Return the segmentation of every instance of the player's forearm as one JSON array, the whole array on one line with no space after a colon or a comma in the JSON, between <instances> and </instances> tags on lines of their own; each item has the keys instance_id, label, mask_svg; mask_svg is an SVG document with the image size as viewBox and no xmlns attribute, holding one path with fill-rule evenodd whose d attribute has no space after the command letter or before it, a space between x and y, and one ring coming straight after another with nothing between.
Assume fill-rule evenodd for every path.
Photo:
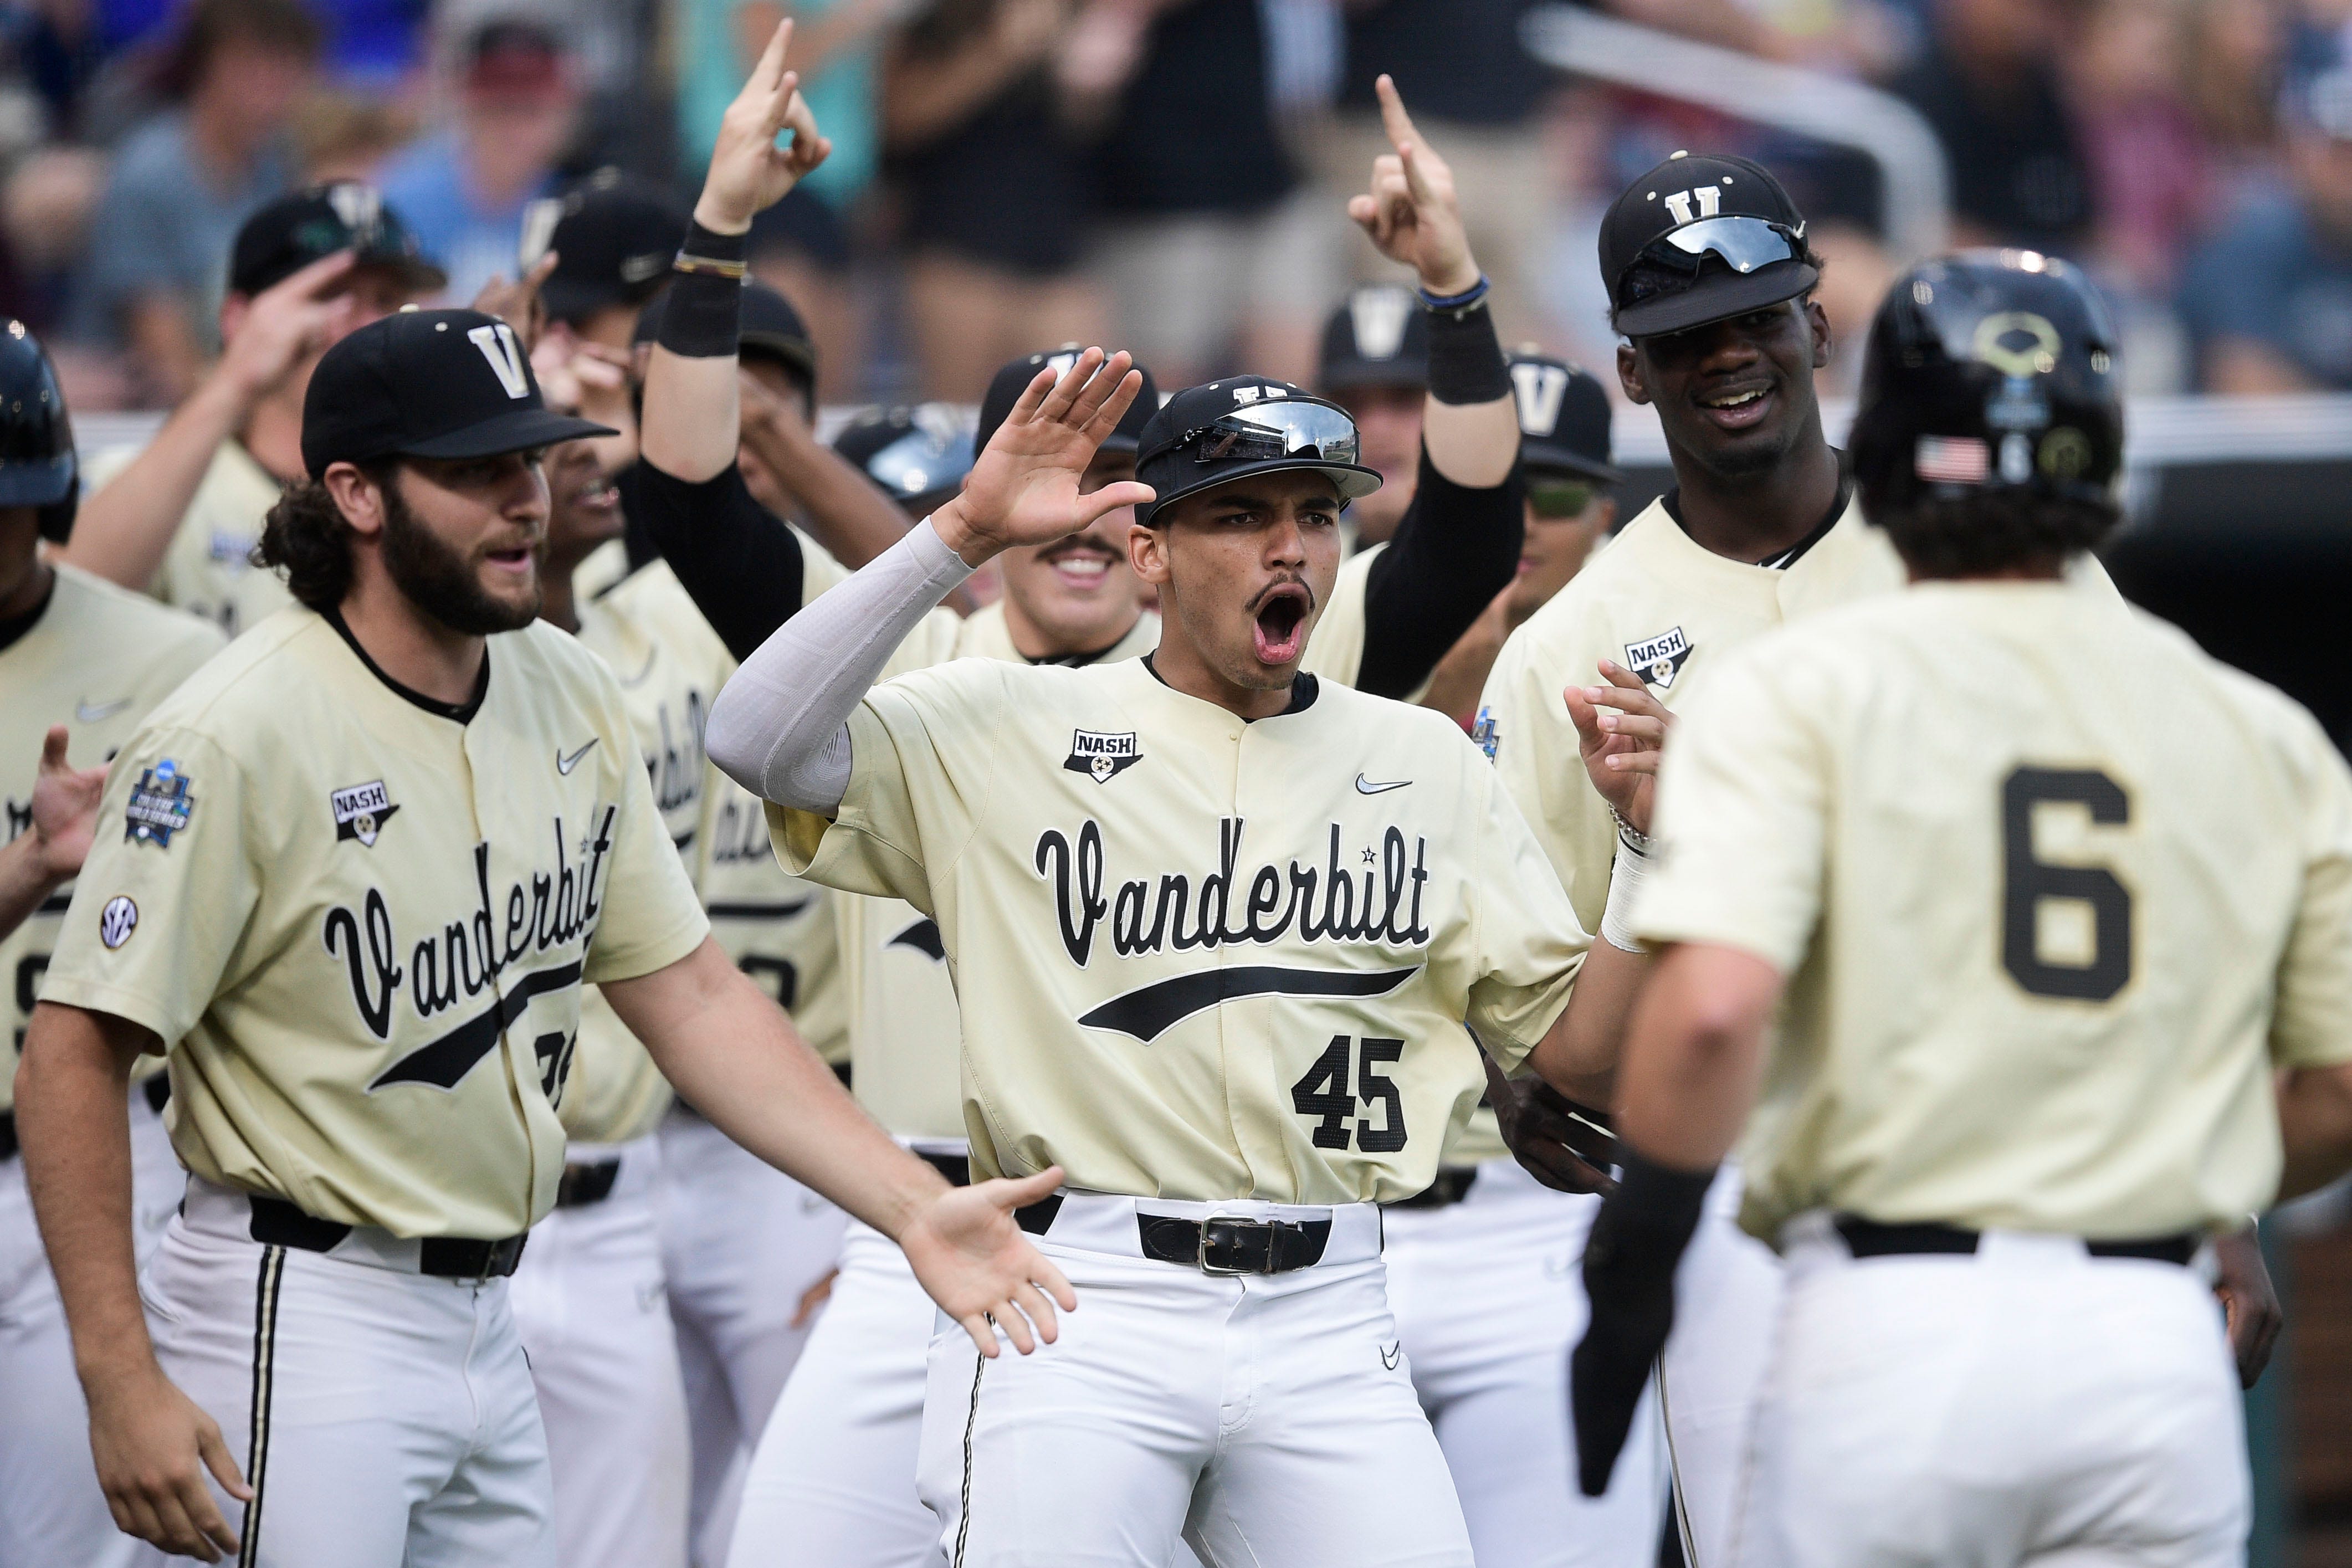
<instances>
[{"instance_id":1,"label":"player's forearm","mask_svg":"<svg viewBox=\"0 0 2352 1568\"><path fill-rule=\"evenodd\" d=\"M252 402L223 371L215 371L169 418L131 464L80 505L70 542L58 552L61 559L130 589L144 593L156 577L176 531L222 442L235 434L251 413Z\"/></svg>"},{"instance_id":2,"label":"player's forearm","mask_svg":"<svg viewBox=\"0 0 2352 1568\"><path fill-rule=\"evenodd\" d=\"M740 431L737 358L734 354L688 357L656 343L651 353L645 391L640 450L644 459L684 481L701 482L712 479L736 460Z\"/></svg>"},{"instance_id":3,"label":"player's forearm","mask_svg":"<svg viewBox=\"0 0 2352 1568\"><path fill-rule=\"evenodd\" d=\"M905 535L908 525L904 514L853 466L817 439L813 429L793 417L747 420L743 429L744 441L803 507L808 529L835 558L854 571L872 561Z\"/></svg>"},{"instance_id":4,"label":"player's forearm","mask_svg":"<svg viewBox=\"0 0 2352 1568\"><path fill-rule=\"evenodd\" d=\"M1631 1016L1647 973L1647 957L1596 939L1590 949L1571 991L1568 1005L1529 1058L1529 1066L1557 1090L1580 1105L1606 1106L1612 1102L1621 1056Z\"/></svg>"},{"instance_id":5,"label":"player's forearm","mask_svg":"<svg viewBox=\"0 0 2352 1568\"><path fill-rule=\"evenodd\" d=\"M707 754L730 777L765 798L793 808L828 814L837 809L849 781L851 760L846 721L901 642L946 594L961 584L972 570L942 542L927 520L868 564L786 622L747 658L713 703L706 729Z\"/></svg>"},{"instance_id":6,"label":"player's forearm","mask_svg":"<svg viewBox=\"0 0 2352 1568\"><path fill-rule=\"evenodd\" d=\"M1724 948L1683 943L1653 960L1650 975L1632 1010L1613 1105L1619 1137L1652 1160L1679 1170L1702 1172L1720 1163L1735 1145L1759 1089L1764 1056L1763 1033L1781 984L1778 973L1759 959Z\"/></svg>"},{"instance_id":7,"label":"player's forearm","mask_svg":"<svg viewBox=\"0 0 2352 1568\"><path fill-rule=\"evenodd\" d=\"M16 1114L29 1194L70 1329L78 1367L86 1384L121 1373L152 1369L152 1351L138 1294L132 1236L131 1164L127 1114L129 1072L139 1049L135 1026L77 1008L46 1004L37 1006L16 1079Z\"/></svg>"},{"instance_id":8,"label":"player's forearm","mask_svg":"<svg viewBox=\"0 0 2352 1568\"><path fill-rule=\"evenodd\" d=\"M2284 1201L2323 1187L2352 1170L2352 1064L2327 1068L2293 1069L2281 1077L2276 1100L2285 1161L2278 1199Z\"/></svg>"},{"instance_id":9,"label":"player's forearm","mask_svg":"<svg viewBox=\"0 0 2352 1568\"><path fill-rule=\"evenodd\" d=\"M604 994L683 1099L749 1152L822 1194L851 1214L894 1239L920 1205L946 1189L936 1170L902 1150L855 1103L831 1069L803 1043L783 1012L730 963L712 941L656 976L607 985Z\"/></svg>"}]
</instances>

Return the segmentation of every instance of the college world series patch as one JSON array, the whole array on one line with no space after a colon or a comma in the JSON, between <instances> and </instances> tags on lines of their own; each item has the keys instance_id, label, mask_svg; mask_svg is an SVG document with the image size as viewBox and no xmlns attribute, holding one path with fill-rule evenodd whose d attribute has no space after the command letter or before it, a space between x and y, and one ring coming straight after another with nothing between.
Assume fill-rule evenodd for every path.
<instances>
[{"instance_id":1,"label":"college world series patch","mask_svg":"<svg viewBox=\"0 0 2352 1568\"><path fill-rule=\"evenodd\" d=\"M188 826L196 800L189 792L190 777L180 772L173 760L165 759L143 772L131 791L126 812L126 839L168 848L173 835Z\"/></svg>"},{"instance_id":2,"label":"college world series patch","mask_svg":"<svg viewBox=\"0 0 2352 1568\"><path fill-rule=\"evenodd\" d=\"M1624 647L1626 667L1652 686L1663 690L1671 688L1693 648L1679 625L1664 633L1628 643Z\"/></svg>"},{"instance_id":3,"label":"college world series patch","mask_svg":"<svg viewBox=\"0 0 2352 1568\"><path fill-rule=\"evenodd\" d=\"M1104 732L1078 730L1074 731L1073 748L1063 766L1068 771L1090 773L1099 785L1141 760L1138 732Z\"/></svg>"}]
</instances>

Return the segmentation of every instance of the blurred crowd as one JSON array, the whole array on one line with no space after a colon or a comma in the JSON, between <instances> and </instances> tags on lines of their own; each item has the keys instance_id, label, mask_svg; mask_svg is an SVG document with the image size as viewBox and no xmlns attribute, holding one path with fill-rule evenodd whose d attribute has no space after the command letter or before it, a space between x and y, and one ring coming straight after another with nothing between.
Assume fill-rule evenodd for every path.
<instances>
[{"instance_id":1,"label":"blurred crowd","mask_svg":"<svg viewBox=\"0 0 2352 1568\"><path fill-rule=\"evenodd\" d=\"M373 181L463 302L545 245L565 192L609 169L678 193L696 188L723 107L780 16L800 18L795 58L834 153L754 234L753 269L799 304L815 343L824 400L976 399L995 365L1041 344L1077 339L1128 345L1174 386L1237 368L1307 381L1324 312L1351 282L1398 280L1344 216L1379 135L1371 82L1386 71L1453 163L1506 336L1605 363L1612 345L1592 251L1600 202L1676 147L1746 153L1776 169L1811 215L1832 325L1855 342L1891 273L1876 167L1860 153L1550 70L1525 45L1526 0L15 0L0 6L0 308L44 334L78 409L172 406L218 353L232 237L275 194L335 178ZM1618 16L1780 62L1874 83L1913 104L1938 133L1949 161L1955 237L2056 251L2087 265L2118 311L2135 391L2250 393L2352 387L2352 0L1601 0Z\"/></svg>"}]
</instances>

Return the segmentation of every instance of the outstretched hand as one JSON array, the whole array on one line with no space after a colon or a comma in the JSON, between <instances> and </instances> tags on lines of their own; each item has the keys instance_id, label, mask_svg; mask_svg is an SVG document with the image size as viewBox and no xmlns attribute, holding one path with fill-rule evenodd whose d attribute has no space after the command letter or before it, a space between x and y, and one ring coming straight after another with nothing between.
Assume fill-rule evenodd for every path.
<instances>
[{"instance_id":1,"label":"outstretched hand","mask_svg":"<svg viewBox=\"0 0 2352 1568\"><path fill-rule=\"evenodd\" d=\"M1001 1354L1000 1331L1024 1355L1058 1337L1056 1312L1076 1310L1077 1297L1064 1274L1030 1242L1014 1219L1014 1210L1051 1196L1064 1175L1058 1165L1020 1180L995 1179L942 1192L917 1215L897 1239L920 1283L938 1305L967 1331L983 1356Z\"/></svg>"},{"instance_id":2,"label":"outstretched hand","mask_svg":"<svg viewBox=\"0 0 2352 1568\"><path fill-rule=\"evenodd\" d=\"M1089 462L1139 394L1142 381L1125 351L1105 357L1102 349L1089 347L1058 377L1049 366L1037 374L977 459L961 492L932 514L932 525L944 542L974 567L1007 548L1051 542L1082 531L1114 510L1151 502L1156 493L1148 485L1128 480L1083 493L1079 486Z\"/></svg>"},{"instance_id":3,"label":"outstretched hand","mask_svg":"<svg viewBox=\"0 0 2352 1568\"><path fill-rule=\"evenodd\" d=\"M97 815L108 771L103 766L78 771L67 760L68 731L64 725L54 725L47 731L30 805L31 826L39 847L43 874L55 884L77 876L94 841Z\"/></svg>"},{"instance_id":4,"label":"outstretched hand","mask_svg":"<svg viewBox=\"0 0 2352 1568\"><path fill-rule=\"evenodd\" d=\"M1653 695L1638 675L1605 658L1598 665L1604 685L1564 688L1563 700L1577 731L1583 764L1595 790L1638 834L1650 832L1658 771L1666 737L1674 722L1672 712Z\"/></svg>"},{"instance_id":5,"label":"outstretched hand","mask_svg":"<svg viewBox=\"0 0 2352 1568\"><path fill-rule=\"evenodd\" d=\"M1384 128L1394 152L1374 159L1369 193L1350 197L1347 211L1387 258L1414 268L1423 289L1437 296L1459 295L1475 287L1481 274L1470 249L1451 170L1415 128L1391 78L1383 74L1375 82Z\"/></svg>"},{"instance_id":6,"label":"outstretched hand","mask_svg":"<svg viewBox=\"0 0 2352 1568\"><path fill-rule=\"evenodd\" d=\"M694 211L695 220L716 234L745 233L756 214L777 202L826 158L832 149L799 89L799 76L784 68L794 23L788 17L781 22L743 87L723 115L702 193ZM776 140L786 129L793 132L790 144L780 147Z\"/></svg>"}]
</instances>

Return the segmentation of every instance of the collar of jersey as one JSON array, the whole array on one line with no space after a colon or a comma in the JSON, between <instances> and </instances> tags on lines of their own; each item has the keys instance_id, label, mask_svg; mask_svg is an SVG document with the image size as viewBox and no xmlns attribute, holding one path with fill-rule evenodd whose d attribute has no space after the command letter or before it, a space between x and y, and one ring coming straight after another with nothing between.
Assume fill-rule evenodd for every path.
<instances>
[{"instance_id":1,"label":"collar of jersey","mask_svg":"<svg viewBox=\"0 0 2352 1568\"><path fill-rule=\"evenodd\" d=\"M398 697L431 714L465 725L478 713L486 697L490 677L489 650L486 643L482 665L474 691L464 704L451 704L425 695L394 679L376 663L350 630L338 608L329 608L323 616L373 676Z\"/></svg>"},{"instance_id":2,"label":"collar of jersey","mask_svg":"<svg viewBox=\"0 0 2352 1568\"><path fill-rule=\"evenodd\" d=\"M1761 562L1746 562L1735 557L1722 557L1738 563L1768 570L1786 571L1830 533L1849 510L1853 500L1854 483L1844 450L1833 449L1839 464L1839 484L1830 507L1816 527L1794 544ZM1663 493L1658 504L1686 539L1690 537L1680 508L1679 485Z\"/></svg>"},{"instance_id":3,"label":"collar of jersey","mask_svg":"<svg viewBox=\"0 0 2352 1568\"><path fill-rule=\"evenodd\" d=\"M1317 678L1303 671L1295 674L1290 691L1290 701L1281 712L1268 717L1285 717L1306 710L1317 700L1319 689ZM1169 684L1157 669L1154 651L1142 656L1140 661L1155 680L1171 691L1186 696ZM1258 721L1244 719L1244 723L1253 723Z\"/></svg>"}]
</instances>

